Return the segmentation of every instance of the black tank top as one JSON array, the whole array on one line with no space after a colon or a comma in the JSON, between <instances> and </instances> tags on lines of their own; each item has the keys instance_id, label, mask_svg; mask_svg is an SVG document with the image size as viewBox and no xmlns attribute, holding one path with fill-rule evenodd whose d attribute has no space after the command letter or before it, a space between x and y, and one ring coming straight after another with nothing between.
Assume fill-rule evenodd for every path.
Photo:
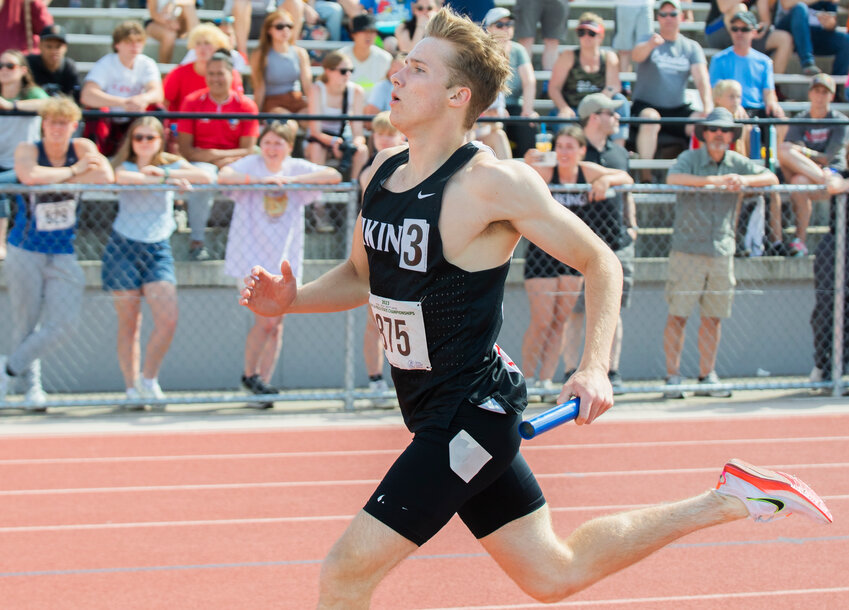
<instances>
[{"instance_id":1,"label":"black tank top","mask_svg":"<svg viewBox=\"0 0 849 610\"><path fill-rule=\"evenodd\" d=\"M624 226L621 199L614 195L603 200L590 202L586 191L581 193L553 193L554 198L573 212L591 228L612 250L617 250L629 244L630 238ZM582 169L579 165L576 184L588 184ZM555 166L551 184L561 184L557 166Z\"/></svg>"},{"instance_id":2,"label":"black tank top","mask_svg":"<svg viewBox=\"0 0 849 610\"><path fill-rule=\"evenodd\" d=\"M519 370L495 343L502 321L502 303L509 262L491 269L468 273L445 260L439 228L439 221L444 189L450 178L481 150L474 144L466 144L455 152L436 172L412 189L399 193L389 191L382 185L410 156L406 150L387 160L375 173L364 194L362 232L369 265L372 314L382 335L403 417L408 428L414 432L426 427L448 427L463 399L490 409L521 412L528 403L524 380Z\"/></svg>"}]
</instances>

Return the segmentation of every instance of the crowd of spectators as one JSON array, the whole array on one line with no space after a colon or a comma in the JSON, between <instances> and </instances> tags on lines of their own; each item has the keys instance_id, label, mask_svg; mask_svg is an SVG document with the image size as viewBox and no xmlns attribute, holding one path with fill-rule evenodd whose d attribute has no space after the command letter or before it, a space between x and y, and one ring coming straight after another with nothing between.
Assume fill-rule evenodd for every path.
<instances>
[{"instance_id":1,"label":"crowd of spectators","mask_svg":"<svg viewBox=\"0 0 849 610\"><path fill-rule=\"evenodd\" d=\"M0 181L33 184L115 180L123 184L167 183L187 189L191 183L288 182L293 175L323 184L344 178L355 181L378 145L378 126L343 117L387 111L391 97L392 77L423 34L441 0L411 0L405 17L387 23L385 3L318 0L226 0L221 19L200 24L194 0L158 0L148 3L149 20L121 22L112 33L112 53L100 58L83 76L68 51L67 29L53 22L46 0L7 0L0 5L0 110L41 112L40 116L0 116ZM489 143L499 157L524 158L551 184L592 183L590 193L556 195L563 205L575 209L632 270L637 232L634 198L608 192L610 186L632 182L631 159L668 158L673 165L667 177L647 167L633 174L641 181L675 184L724 184L736 188L781 180L791 184L817 184L834 193L846 187L846 124L799 124L774 130L735 123L733 119L786 117L774 74L784 74L796 54L801 73L811 77L805 119L848 119L830 106L846 96L843 80L849 70L849 35L837 25L836 1L762 0L711 0L703 36L710 54L681 27L691 16L678 0L617 2L611 49L604 19L590 11L580 15L574 31L578 47L559 50L567 34L568 0L516 0L513 10L490 3L450 1L451 5L475 18L501 45L512 67L507 91L481 116L539 118L537 102L547 96L553 104L552 116L580 121L554 136L555 165L546 164L533 144L541 122L478 123L469 136ZM114 293L119 322L119 358L129 398L161 398L156 372L176 323L176 307L167 307L174 284L172 252L163 246L172 232L174 196L158 193L150 209L123 194L104 263L104 287ZM697 268L726 295L733 293L733 256L762 254L806 256L813 197L794 192L783 212L781 198L740 200L735 193L704 208L677 202L669 271ZM528 372L546 388L562 354L568 374L578 355L565 352L563 338L583 326L581 279L549 261L530 243L525 272L532 318L522 355ZM37 249L61 234L60 254L66 254L75 229L76 196L67 193L47 201L20 198L16 207L0 194L0 257L9 275L32 243ZM683 274L668 286L670 310L665 339L669 383L676 385L686 317L696 301L702 305L700 380L717 381L714 366L721 319L730 315L731 298L710 300L687 288ZM285 193L237 197L227 245L228 274L243 276L234 260L259 244L232 236L235 225L257 228L256 214L303 218L305 204L312 203L307 230L334 232L340 226L317 191L300 197ZM283 320L257 322L247 338L243 385L255 393L273 393L270 381L282 337ZM33 330L30 295L21 295L14 349L0 371L0 382L26 375L30 397L41 397L37 361L44 340ZM214 256L205 242L215 192L187 190L176 198L186 201L191 232L188 259L201 262ZM139 302L150 294L156 294L155 329L140 369L138 338ZM132 121L120 113L162 110L204 113L204 118ZM66 222L56 234L30 224L49 205ZM53 313L47 299L41 307L56 319L39 332L62 334L75 308ZM326 118L261 124L256 113L321 115ZM299 45L300 40L322 38L320 27L339 48L318 54ZM149 272L118 280L106 271L136 268L143 257L154 261ZM73 103L105 112L79 126ZM776 152L775 173L763 168L760 141ZM611 358L610 378L617 386L621 324ZM183 36L189 53L162 77ZM708 212L719 236L693 234ZM761 236L752 221L744 240L739 225L754 214L761 216ZM791 218L796 234L784 245L782 218ZM158 63L144 53L149 36L158 43ZM628 116L679 121L619 124ZM148 224L136 233L126 227L134 213ZM379 371L368 371L376 390L385 390ZM544 51L535 62L532 44L540 37ZM834 57L822 62L840 81L822 72L815 58ZM304 235L289 240L295 260ZM214 114L246 115L245 119L215 119ZM7 244L8 216L17 207L13 224ZM619 75L634 70L636 77L624 83ZM47 99L61 104L44 114ZM676 298L677 287L695 296ZM550 77L538 81L535 65ZM102 160L115 156L114 172ZM829 360L817 357L821 375Z\"/></svg>"}]
</instances>

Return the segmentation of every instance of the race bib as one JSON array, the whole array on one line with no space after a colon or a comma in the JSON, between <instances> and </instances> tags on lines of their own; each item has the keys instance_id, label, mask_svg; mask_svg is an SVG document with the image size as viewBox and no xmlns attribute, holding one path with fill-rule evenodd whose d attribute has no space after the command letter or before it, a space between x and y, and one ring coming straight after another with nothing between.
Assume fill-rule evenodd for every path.
<instances>
[{"instance_id":1,"label":"race bib","mask_svg":"<svg viewBox=\"0 0 849 610\"><path fill-rule=\"evenodd\" d=\"M387 360L397 368L407 370L431 370L421 302L398 301L372 295L368 298L377 328L380 331Z\"/></svg>"},{"instance_id":2,"label":"race bib","mask_svg":"<svg viewBox=\"0 0 849 610\"><path fill-rule=\"evenodd\" d=\"M74 198L70 200L51 202L40 202L36 204L35 211L36 227L38 231L57 231L72 228L76 223L76 210L77 202Z\"/></svg>"}]
</instances>

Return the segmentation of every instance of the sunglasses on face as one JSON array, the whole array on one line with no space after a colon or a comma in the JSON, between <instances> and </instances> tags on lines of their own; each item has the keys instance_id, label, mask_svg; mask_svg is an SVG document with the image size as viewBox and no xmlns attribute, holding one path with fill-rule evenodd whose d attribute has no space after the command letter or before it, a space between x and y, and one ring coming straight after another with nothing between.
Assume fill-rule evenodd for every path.
<instances>
[{"instance_id":1,"label":"sunglasses on face","mask_svg":"<svg viewBox=\"0 0 849 610\"><path fill-rule=\"evenodd\" d=\"M707 126L709 127L705 127L705 131L712 133L719 132L726 134L731 134L734 130L731 128L724 128L712 126Z\"/></svg>"},{"instance_id":2,"label":"sunglasses on face","mask_svg":"<svg viewBox=\"0 0 849 610\"><path fill-rule=\"evenodd\" d=\"M278 24L273 24L273 28L277 30L291 29L295 26L291 23L276 23Z\"/></svg>"},{"instance_id":3,"label":"sunglasses on face","mask_svg":"<svg viewBox=\"0 0 849 610\"><path fill-rule=\"evenodd\" d=\"M746 26L733 26L729 28L732 33L746 32L750 32L754 29Z\"/></svg>"},{"instance_id":4,"label":"sunglasses on face","mask_svg":"<svg viewBox=\"0 0 849 610\"><path fill-rule=\"evenodd\" d=\"M159 138L159 135L141 134L133 134L132 138L134 142L141 142L146 141L150 142L155 140Z\"/></svg>"},{"instance_id":5,"label":"sunglasses on face","mask_svg":"<svg viewBox=\"0 0 849 610\"><path fill-rule=\"evenodd\" d=\"M577 32L578 37L581 38L587 36L593 38L597 36L597 33L593 31L586 29L579 29Z\"/></svg>"},{"instance_id":6,"label":"sunglasses on face","mask_svg":"<svg viewBox=\"0 0 849 610\"><path fill-rule=\"evenodd\" d=\"M337 70L342 76L350 74L353 72L353 68L337 68Z\"/></svg>"},{"instance_id":7,"label":"sunglasses on face","mask_svg":"<svg viewBox=\"0 0 849 610\"><path fill-rule=\"evenodd\" d=\"M421 12L426 12L430 11L435 10L435 7L431 5L422 6L420 5L414 5L414 10Z\"/></svg>"},{"instance_id":8,"label":"sunglasses on face","mask_svg":"<svg viewBox=\"0 0 849 610\"><path fill-rule=\"evenodd\" d=\"M0 69L6 68L5 69L13 70L18 67L19 67L19 64L11 62L3 62L1 63L0 64Z\"/></svg>"},{"instance_id":9,"label":"sunglasses on face","mask_svg":"<svg viewBox=\"0 0 849 610\"><path fill-rule=\"evenodd\" d=\"M658 11L657 16L662 18L671 17L677 17L679 13L677 12L679 11Z\"/></svg>"},{"instance_id":10,"label":"sunglasses on face","mask_svg":"<svg viewBox=\"0 0 849 610\"><path fill-rule=\"evenodd\" d=\"M493 24L493 28L494 27L498 29L504 29L509 28L514 26L515 21L513 20L509 20L507 21L500 21Z\"/></svg>"}]
</instances>

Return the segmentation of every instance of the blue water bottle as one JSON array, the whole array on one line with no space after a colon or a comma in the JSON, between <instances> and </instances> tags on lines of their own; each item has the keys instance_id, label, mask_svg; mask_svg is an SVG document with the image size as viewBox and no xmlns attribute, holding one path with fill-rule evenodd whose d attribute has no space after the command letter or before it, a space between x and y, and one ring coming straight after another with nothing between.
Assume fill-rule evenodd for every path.
<instances>
[{"instance_id":1,"label":"blue water bottle","mask_svg":"<svg viewBox=\"0 0 849 610\"><path fill-rule=\"evenodd\" d=\"M762 158L761 153L761 128L757 125L753 125L750 132L749 149L749 158L755 160L759 160Z\"/></svg>"}]
</instances>

